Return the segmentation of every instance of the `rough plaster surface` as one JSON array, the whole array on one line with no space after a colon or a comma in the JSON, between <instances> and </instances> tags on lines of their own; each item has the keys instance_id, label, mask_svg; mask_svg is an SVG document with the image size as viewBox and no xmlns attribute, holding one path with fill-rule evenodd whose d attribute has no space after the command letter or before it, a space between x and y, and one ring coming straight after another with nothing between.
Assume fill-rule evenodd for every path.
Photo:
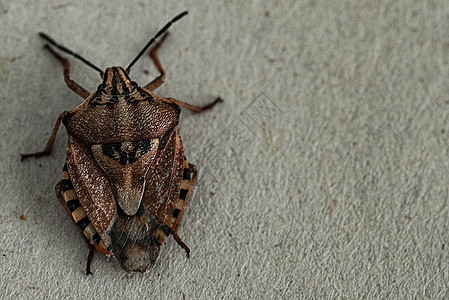
<instances>
[{"instance_id":1,"label":"rough plaster surface","mask_svg":"<svg viewBox=\"0 0 449 300\"><path fill-rule=\"evenodd\" d=\"M447 299L449 295L448 143L449 79L449 1L219 1L207 4L203 1L104 1L4 1L0 1L0 125L0 238L0 299L185 299ZM191 14L171 29L172 34L159 53L168 81L156 93L200 105L220 94L226 102L202 115L182 113L182 134L188 158L202 170L197 189L178 232L193 252L189 260L170 237L153 269L146 274L126 274L115 261L97 254L92 264L94 276L84 276L87 248L52 191L60 176L65 154L65 129L59 132L52 156L20 162L18 153L42 150L59 113L74 107L82 100L63 85L61 66L44 51L37 32L44 31L101 67L127 64L147 41L169 19L186 8ZM100 82L97 72L71 58L72 78L92 92ZM130 76L142 85L158 74L147 56L134 66Z\"/></svg>"}]
</instances>

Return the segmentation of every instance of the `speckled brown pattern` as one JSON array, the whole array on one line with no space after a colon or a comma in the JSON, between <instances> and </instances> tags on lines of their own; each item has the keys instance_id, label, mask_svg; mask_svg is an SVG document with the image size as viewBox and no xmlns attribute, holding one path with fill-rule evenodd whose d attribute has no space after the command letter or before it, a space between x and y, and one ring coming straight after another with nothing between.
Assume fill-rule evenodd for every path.
<instances>
[{"instance_id":1,"label":"speckled brown pattern","mask_svg":"<svg viewBox=\"0 0 449 300\"><path fill-rule=\"evenodd\" d=\"M177 234L178 228L192 192L197 176L196 168L185 160L183 147L179 129L179 116L182 106L197 114L209 109L222 100L218 99L203 107L197 107L172 98L166 99L151 93L165 80L165 73L155 53L167 36L163 36L149 53L161 75L142 88L129 78L130 68L147 48L173 23L188 13L183 11L156 34L132 62L126 71L120 67L111 67L100 73L103 81L92 95L69 78L69 63L47 44L46 48L62 65L67 86L86 100L72 110L60 114L44 152L22 155L22 159L47 155L51 152L57 131L62 121L68 132L67 147L67 162L63 170L63 177L56 187L56 195L87 243L89 250L86 272L90 274L90 263L96 250L106 255L113 255L127 272L144 272L155 263L161 246L170 233L189 256L190 251ZM41 32L40 36L62 51L73 55L98 71L97 67L54 41L47 35Z\"/></svg>"}]
</instances>

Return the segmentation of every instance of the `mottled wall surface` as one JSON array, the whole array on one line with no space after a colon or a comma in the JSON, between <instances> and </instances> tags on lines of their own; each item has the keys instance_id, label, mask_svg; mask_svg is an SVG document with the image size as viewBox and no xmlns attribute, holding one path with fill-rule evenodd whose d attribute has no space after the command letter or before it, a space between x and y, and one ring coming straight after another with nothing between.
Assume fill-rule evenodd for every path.
<instances>
[{"instance_id":1,"label":"mottled wall surface","mask_svg":"<svg viewBox=\"0 0 449 300\"><path fill-rule=\"evenodd\" d=\"M210 2L111 1L105 3L18 0L0 2L0 241L0 299L83 299L87 298L170 299L339 299L448 299L449 215L448 203L449 151L449 1L230 1ZM76 107L83 100L64 85L61 65L42 49L45 42L36 35L41 30L102 68L127 65L153 35L171 18L187 8L189 15L171 28L171 34L158 53L167 74L166 83L155 92L200 106L220 95L225 101L211 111L198 115L185 111L181 114L181 132L187 158L201 170L196 190L177 233L191 249L190 260L170 236L152 270L145 274L126 274L117 262L96 254L92 264L93 277L84 276L88 248L53 193L61 174L66 152L65 130L62 126L51 156L20 162L19 154L42 150L60 112ZM92 92L102 82L97 72L70 57L72 79ZM133 68L130 77L142 86L159 74L149 58L144 56Z\"/></svg>"}]
</instances>

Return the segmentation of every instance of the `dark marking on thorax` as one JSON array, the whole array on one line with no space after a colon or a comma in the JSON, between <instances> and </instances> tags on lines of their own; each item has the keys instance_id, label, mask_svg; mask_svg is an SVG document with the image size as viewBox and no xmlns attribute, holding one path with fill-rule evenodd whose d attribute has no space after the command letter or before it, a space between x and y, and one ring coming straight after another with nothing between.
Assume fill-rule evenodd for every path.
<instances>
[{"instance_id":1,"label":"dark marking on thorax","mask_svg":"<svg viewBox=\"0 0 449 300\"><path fill-rule=\"evenodd\" d=\"M137 86L130 94L116 95L105 94L99 86L100 91L98 89L89 101L89 106L94 107L104 105L111 108L115 105L120 101L124 101L129 104L137 104L143 101L149 102L154 100L153 96Z\"/></svg>"},{"instance_id":2,"label":"dark marking on thorax","mask_svg":"<svg viewBox=\"0 0 449 300\"><path fill-rule=\"evenodd\" d=\"M122 142L106 144L101 145L103 154L113 159L122 165L132 164L138 160L142 156L151 150L153 144L151 140L143 140L145 141Z\"/></svg>"}]
</instances>

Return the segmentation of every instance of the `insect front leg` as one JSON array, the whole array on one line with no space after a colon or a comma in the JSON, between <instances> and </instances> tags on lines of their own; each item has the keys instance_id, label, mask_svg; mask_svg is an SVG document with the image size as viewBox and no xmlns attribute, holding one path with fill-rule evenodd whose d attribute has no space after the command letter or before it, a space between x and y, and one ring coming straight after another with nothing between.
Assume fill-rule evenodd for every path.
<instances>
[{"instance_id":1,"label":"insect front leg","mask_svg":"<svg viewBox=\"0 0 449 300\"><path fill-rule=\"evenodd\" d=\"M73 91L84 99L88 97L90 94L87 90L82 87L72 80L70 78L69 63L67 59L62 57L58 54L57 54L48 44L43 47L46 49L60 62L63 68L64 74L64 79L68 87Z\"/></svg>"},{"instance_id":2,"label":"insect front leg","mask_svg":"<svg viewBox=\"0 0 449 300\"><path fill-rule=\"evenodd\" d=\"M57 120L50 137L44 150L43 151L29 154L21 154L22 157L21 160L22 161L27 158L32 157L38 157L45 156L50 154L54 144L57 132L61 123L62 119L68 112L66 111L59 115Z\"/></svg>"},{"instance_id":3,"label":"insect front leg","mask_svg":"<svg viewBox=\"0 0 449 300\"><path fill-rule=\"evenodd\" d=\"M157 51L159 48L163 43L169 34L167 31L162 37L160 41L150 50L149 55L158 70L160 74L159 76L142 88L149 90L149 91L153 91L165 82L165 71L161 65L161 64L157 56Z\"/></svg>"},{"instance_id":4,"label":"insect front leg","mask_svg":"<svg viewBox=\"0 0 449 300\"><path fill-rule=\"evenodd\" d=\"M157 88L164 83L165 79L165 71L162 66L157 56L157 52L160 47L168 36L169 34L167 31L162 37L160 41L150 50L149 55L156 67L160 73L160 75L148 84L142 88L152 92ZM167 100L171 100L170 101L195 113L200 113L207 110L212 108L216 103L224 101L219 97L210 103L202 107L193 105L171 98Z\"/></svg>"}]
</instances>

